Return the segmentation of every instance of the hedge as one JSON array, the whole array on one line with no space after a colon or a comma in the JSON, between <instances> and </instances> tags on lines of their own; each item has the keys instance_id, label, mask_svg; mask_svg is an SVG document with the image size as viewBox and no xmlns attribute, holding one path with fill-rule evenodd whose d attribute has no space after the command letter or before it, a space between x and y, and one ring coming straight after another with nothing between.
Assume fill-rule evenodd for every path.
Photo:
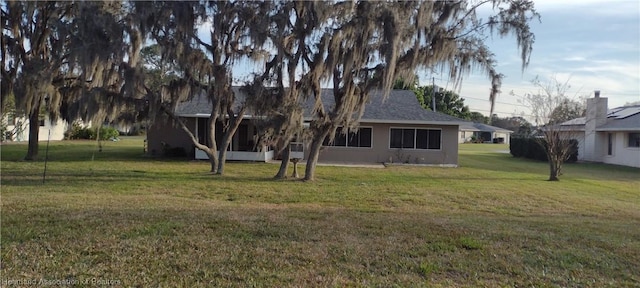
<instances>
[{"instance_id":1,"label":"hedge","mask_svg":"<svg viewBox=\"0 0 640 288\"><path fill-rule=\"evenodd\" d=\"M88 139L95 140L98 133L96 128L87 128L81 127L74 123L71 128L68 132L67 139ZM99 132L100 140L108 140L112 138L116 138L119 136L119 132L115 128L102 126Z\"/></svg>"},{"instance_id":2,"label":"hedge","mask_svg":"<svg viewBox=\"0 0 640 288\"><path fill-rule=\"evenodd\" d=\"M542 161L547 161L548 159L544 148L536 138L510 138L510 154L517 158L522 157ZM571 163L578 161L578 141L574 139L569 140L571 146L572 151L569 156L565 163Z\"/></svg>"}]
</instances>

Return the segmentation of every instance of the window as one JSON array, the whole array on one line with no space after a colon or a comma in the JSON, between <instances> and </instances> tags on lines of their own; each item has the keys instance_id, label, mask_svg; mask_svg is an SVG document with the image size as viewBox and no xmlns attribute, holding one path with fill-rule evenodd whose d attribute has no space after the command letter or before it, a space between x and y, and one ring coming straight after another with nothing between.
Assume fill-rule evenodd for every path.
<instances>
[{"instance_id":1,"label":"window","mask_svg":"<svg viewBox=\"0 0 640 288\"><path fill-rule=\"evenodd\" d=\"M372 128L360 128L355 132L350 132L348 136L349 142L348 140L347 146L350 147L372 147Z\"/></svg>"},{"instance_id":2,"label":"window","mask_svg":"<svg viewBox=\"0 0 640 288\"><path fill-rule=\"evenodd\" d=\"M607 155L613 155L613 134L611 133L607 133L608 139L607 146Z\"/></svg>"},{"instance_id":3,"label":"window","mask_svg":"<svg viewBox=\"0 0 640 288\"><path fill-rule=\"evenodd\" d=\"M431 129L404 129L392 128L390 131L390 148L415 149L422 149L437 150L441 149L441 130Z\"/></svg>"},{"instance_id":4,"label":"window","mask_svg":"<svg viewBox=\"0 0 640 288\"><path fill-rule=\"evenodd\" d=\"M343 128L342 127L338 127L336 131L336 132L332 147L333 146L338 146L342 147L346 146L347 141L346 139L346 135L342 132Z\"/></svg>"},{"instance_id":5,"label":"window","mask_svg":"<svg viewBox=\"0 0 640 288\"><path fill-rule=\"evenodd\" d=\"M324 146L345 147L356 147L361 148L363 147L368 148L372 147L372 128L360 128L354 131L348 131L345 135L343 132L343 127L337 128L335 137L332 143L326 139L323 143Z\"/></svg>"},{"instance_id":6,"label":"window","mask_svg":"<svg viewBox=\"0 0 640 288\"><path fill-rule=\"evenodd\" d=\"M391 129L390 134L390 148L402 148L402 129Z\"/></svg>"},{"instance_id":7,"label":"window","mask_svg":"<svg viewBox=\"0 0 640 288\"><path fill-rule=\"evenodd\" d=\"M429 145L428 140L429 131L431 130L418 129L416 133L417 133L416 146L417 149L428 149Z\"/></svg>"},{"instance_id":8,"label":"window","mask_svg":"<svg viewBox=\"0 0 640 288\"><path fill-rule=\"evenodd\" d=\"M640 147L640 133L629 133L628 136L628 147Z\"/></svg>"},{"instance_id":9,"label":"window","mask_svg":"<svg viewBox=\"0 0 640 288\"><path fill-rule=\"evenodd\" d=\"M413 149L414 147L414 140L415 130L413 129L402 129L403 134L402 135L402 148Z\"/></svg>"},{"instance_id":10,"label":"window","mask_svg":"<svg viewBox=\"0 0 640 288\"><path fill-rule=\"evenodd\" d=\"M441 130L428 130L428 148L426 149L434 149L438 150L441 149L441 144L440 146L441 140Z\"/></svg>"},{"instance_id":11,"label":"window","mask_svg":"<svg viewBox=\"0 0 640 288\"><path fill-rule=\"evenodd\" d=\"M10 112L8 113L7 114L7 121L8 125L15 125L16 123L16 121L15 114Z\"/></svg>"}]
</instances>

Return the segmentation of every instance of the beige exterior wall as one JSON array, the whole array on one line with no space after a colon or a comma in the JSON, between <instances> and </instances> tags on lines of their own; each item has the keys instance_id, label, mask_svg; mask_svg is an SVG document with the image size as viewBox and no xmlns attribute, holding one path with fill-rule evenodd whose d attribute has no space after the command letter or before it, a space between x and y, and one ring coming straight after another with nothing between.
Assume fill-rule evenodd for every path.
<instances>
[{"instance_id":1,"label":"beige exterior wall","mask_svg":"<svg viewBox=\"0 0 640 288\"><path fill-rule=\"evenodd\" d=\"M368 148L344 147L340 147L326 146L321 149L319 157L319 162L371 163L391 162L398 163L448 165L457 165L458 161L458 141L459 133L457 125L446 126L432 125L416 125L365 123L360 123L361 127L372 127L372 147ZM441 140L441 150L410 149L403 149L389 148L390 142L390 128L409 128L438 129L442 129Z\"/></svg>"},{"instance_id":2,"label":"beige exterior wall","mask_svg":"<svg viewBox=\"0 0 640 288\"><path fill-rule=\"evenodd\" d=\"M450 165L458 165L458 143L459 133L457 125L444 126L434 125L417 125L361 123L361 127L372 127L372 147L368 148L326 146L321 149L318 162L353 163L380 163L385 162L419 164ZM163 152L163 142L172 147L183 147L189 156L193 158L194 146L187 134L178 127L174 127L170 122L159 122L150 126L147 135L148 146L147 150L149 155L161 156ZM410 128L437 129L441 130L441 149L437 150L411 149L403 149L389 148L390 141L389 136L391 128ZM195 132L196 118L185 118L185 123L191 130ZM305 159L308 158L308 147L305 147Z\"/></svg>"},{"instance_id":3,"label":"beige exterior wall","mask_svg":"<svg viewBox=\"0 0 640 288\"><path fill-rule=\"evenodd\" d=\"M193 158L194 149L192 149L194 145L188 135L180 128L174 125L169 121L164 122L160 121L161 122L154 123L148 128L147 135L147 154L154 156L162 156L163 152L163 148L162 144L163 142L167 144L171 147L183 147L188 156ZM191 131L195 131L196 118L182 118Z\"/></svg>"}]
</instances>

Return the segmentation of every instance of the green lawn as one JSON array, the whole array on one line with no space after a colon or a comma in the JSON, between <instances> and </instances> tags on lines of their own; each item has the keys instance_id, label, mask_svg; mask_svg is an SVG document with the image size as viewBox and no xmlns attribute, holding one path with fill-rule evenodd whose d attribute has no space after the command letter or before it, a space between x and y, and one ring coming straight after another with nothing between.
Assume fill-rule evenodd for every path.
<instances>
[{"instance_id":1,"label":"green lawn","mask_svg":"<svg viewBox=\"0 0 640 288\"><path fill-rule=\"evenodd\" d=\"M260 286L337 287L347 286L507 287L640 287L640 169L594 164L567 164L560 182L547 182L547 164L514 158L500 151L509 150L505 145L461 144L459 168L439 168L394 166L382 169L318 166L316 183L270 180L279 167L273 164L229 163L224 177L209 175L207 162L144 158L142 138L132 138L117 142L107 142L103 152L96 152L95 142L56 142L51 144L46 182L42 183L43 162L22 162L26 145L1 145L1 249L0 286L28 286L32 281L65 281L80 287L109 282L117 286L162 287Z\"/></svg>"}]
</instances>

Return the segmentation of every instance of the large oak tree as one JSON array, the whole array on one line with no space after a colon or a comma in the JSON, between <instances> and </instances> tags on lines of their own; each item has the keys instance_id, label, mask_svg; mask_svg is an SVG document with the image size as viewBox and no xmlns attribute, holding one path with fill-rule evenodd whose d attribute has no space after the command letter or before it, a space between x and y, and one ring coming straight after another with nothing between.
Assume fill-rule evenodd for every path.
<instances>
[{"instance_id":1,"label":"large oak tree","mask_svg":"<svg viewBox=\"0 0 640 288\"><path fill-rule=\"evenodd\" d=\"M160 112L172 119L191 139L195 147L205 152L210 160L212 173L223 174L227 148L242 120L247 109L245 103L236 104L237 96L232 88L233 80L232 72L240 60L260 59L262 47L267 38L257 31L267 29L262 20L272 11L270 3L236 1L232 2L222 1L201 1L197 2L135 2L136 14L151 23L150 35L159 47L163 58L173 61L182 77L162 86L159 95L147 87L146 91L152 111ZM203 145L196 135L175 113L175 109L178 104L200 94L204 95L212 105L208 122L208 138ZM220 143L217 143L216 126L219 121L223 123L223 133ZM201 27L210 27L203 33L199 33Z\"/></svg>"},{"instance_id":2,"label":"large oak tree","mask_svg":"<svg viewBox=\"0 0 640 288\"><path fill-rule=\"evenodd\" d=\"M502 76L497 70L494 56L489 50L484 41L487 35L495 32L501 36L514 35L520 49L523 69L528 63L534 38L529 28L529 22L538 16L531 1L512 1L434 1L412 2L316 2L309 7L317 22L303 28L312 32L306 34L311 35L305 42L307 47L302 56L304 61L297 85L298 89L315 100L309 131L311 138L305 174L305 180L313 180L321 145L326 138L333 139L339 126L355 128L372 91L381 89L386 95L398 77L411 81L416 69L446 69L453 80L459 83L464 75L474 69L484 72L492 83L490 97L492 104L499 92ZM331 104L323 102L321 87L326 84L333 87ZM478 16L478 9L486 5L492 7L495 14L483 19Z\"/></svg>"}]
</instances>

